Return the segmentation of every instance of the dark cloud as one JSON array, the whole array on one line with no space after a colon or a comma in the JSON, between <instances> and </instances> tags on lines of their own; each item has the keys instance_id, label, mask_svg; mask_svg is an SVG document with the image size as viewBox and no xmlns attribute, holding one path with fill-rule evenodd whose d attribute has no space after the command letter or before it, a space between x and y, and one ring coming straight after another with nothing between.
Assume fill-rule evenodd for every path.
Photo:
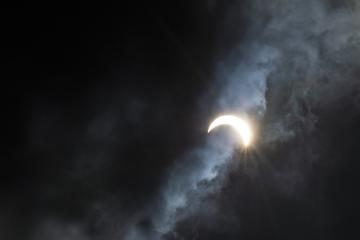
<instances>
[{"instance_id":1,"label":"dark cloud","mask_svg":"<svg viewBox=\"0 0 360 240\"><path fill-rule=\"evenodd\" d=\"M3 125L7 149L2 155L0 213L0 238L34 240L155 239L339 239L356 233L359 193L356 187L359 166L357 140L360 136L359 119L360 94L359 69L359 5L357 1L204 1L184 1L172 4L161 2L125 4L87 14L30 13L24 10L9 11L9 15L17 16L5 30L8 39L4 53L8 61L4 76L8 83L3 98L8 104L4 109L7 123ZM222 112L245 113L254 121L258 134L256 145L245 153L239 148L229 132L206 135L207 124L213 116Z\"/></svg>"}]
</instances>

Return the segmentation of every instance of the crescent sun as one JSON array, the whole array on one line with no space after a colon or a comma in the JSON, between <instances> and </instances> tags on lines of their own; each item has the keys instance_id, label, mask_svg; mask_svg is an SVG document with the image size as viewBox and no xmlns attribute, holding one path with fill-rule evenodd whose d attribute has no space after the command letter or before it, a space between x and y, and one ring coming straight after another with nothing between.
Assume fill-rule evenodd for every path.
<instances>
[{"instance_id":1,"label":"crescent sun","mask_svg":"<svg viewBox=\"0 0 360 240\"><path fill-rule=\"evenodd\" d=\"M210 125L208 129L208 133L212 131L215 128L219 126L226 125L231 126L240 136L243 144L246 148L251 143L252 137L252 133L250 125L244 120L235 116L231 115L224 115L215 119Z\"/></svg>"}]
</instances>

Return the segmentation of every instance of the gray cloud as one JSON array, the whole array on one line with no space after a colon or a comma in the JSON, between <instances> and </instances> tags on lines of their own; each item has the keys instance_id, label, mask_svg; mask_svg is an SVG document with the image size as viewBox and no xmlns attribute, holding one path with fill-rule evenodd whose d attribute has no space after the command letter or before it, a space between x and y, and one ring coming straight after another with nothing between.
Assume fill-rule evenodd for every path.
<instances>
[{"instance_id":1,"label":"gray cloud","mask_svg":"<svg viewBox=\"0 0 360 240\"><path fill-rule=\"evenodd\" d=\"M261 128L259 148L271 149L280 146L316 129L319 111L338 104L341 99L349 95L359 94L359 82L360 36L360 4L356 1L346 1L335 8L332 1L291 0L287 1L278 0L266 1L255 0L248 3L246 16L248 27L241 41L225 59L219 59L215 85L220 88L211 110L216 113L227 112L242 113L254 116ZM237 194L228 201L235 205L235 197L247 200L238 190L233 193L226 192L224 188L228 183L234 158L241 161L242 157L237 153L234 140L224 135L218 134L209 137L203 142L174 160L174 164L167 174L164 182L153 196L147 198L145 202L132 202L125 196L118 196L113 189L99 200L98 196L108 189L101 189L106 185L101 178L90 184L79 184L79 188L88 190L96 196L81 206L89 214L69 223L56 219L44 219L35 230L33 239L52 239L56 240L75 239L119 239L134 240L151 239L156 240L165 238L180 239L183 234L177 227L195 216L215 218L226 218L229 224L221 229L234 234L238 225L242 226L241 218L234 213L224 210L216 197L220 193L226 196ZM147 118L158 127L172 120L164 112L174 113L170 109L171 105L157 107L155 114L151 115L145 100L126 98L125 104L96 108L96 112L79 132L69 132L69 138L57 140L52 144L47 141L49 134L59 135L56 128L52 134L41 121L31 127L33 139L32 148L39 151L52 152L51 146L60 143L71 149L67 161L75 161L65 178L74 185L84 179L92 179L100 170L110 168L114 153L125 151L127 142L135 142L147 133L140 132L141 120ZM318 153L313 149L317 147L315 142L313 147L295 147L281 157L289 161L281 169L266 165L270 169L266 176L268 187L289 195L296 193L306 181L307 162L317 161ZM240 10L229 4L226 14L228 20L224 22L224 32L238 31L237 16ZM54 193L53 189L47 192L47 198L56 198L60 195L71 195L71 193ZM75 151L65 143L69 139L80 147ZM87 225L94 225L96 234L91 235ZM57 118L48 117L44 122L52 124ZM256 170L249 168L246 173L251 177ZM211 10L216 9L216 1L211 1ZM120 174L125 173L128 166L124 163L123 170ZM208 220L207 224L212 227L215 221ZM159 105L162 99L152 104ZM138 129L130 134L129 129ZM229 26L229 19L235 21ZM356 101L359 107L359 96ZM55 115L63 115L55 111ZM131 181L137 181L130 176ZM207 98L206 92L203 97Z\"/></svg>"},{"instance_id":2,"label":"gray cloud","mask_svg":"<svg viewBox=\"0 0 360 240\"><path fill-rule=\"evenodd\" d=\"M360 55L359 14L360 4L355 1L347 1L350 5L346 4L333 8L330 1L252 1L249 5L249 29L244 41L230 55L227 60L221 61L218 72L218 84L222 89L214 107L217 112L228 111L255 114L263 124L262 141L264 145L280 143L294 139L300 134L311 133L316 127L318 117L316 113L319 109L328 108L353 91L359 91L358 72ZM162 194L162 207L153 221L161 234L173 231L177 223L183 219L199 213L206 205L201 203L205 196L220 190L224 178L219 175L219 169L227 166L234 150L234 146L219 138L197 149L181 159L165 185ZM302 164L303 158L315 161L317 156L313 149L297 148L286 157L296 164L281 171L273 171L271 180L281 191L291 193L303 186L306 176L303 168L295 165ZM237 14L236 9L230 9L229 14ZM227 31L236 31L236 27L228 28Z\"/></svg>"}]
</instances>

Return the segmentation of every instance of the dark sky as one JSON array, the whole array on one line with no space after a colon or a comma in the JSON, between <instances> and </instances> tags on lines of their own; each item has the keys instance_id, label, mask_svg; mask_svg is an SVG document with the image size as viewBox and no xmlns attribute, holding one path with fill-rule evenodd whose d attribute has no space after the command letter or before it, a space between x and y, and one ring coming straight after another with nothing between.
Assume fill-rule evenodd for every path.
<instances>
[{"instance_id":1,"label":"dark sky","mask_svg":"<svg viewBox=\"0 0 360 240\"><path fill-rule=\"evenodd\" d=\"M114 4L106 7L86 4L78 11L73 4L67 5L64 12L59 6L48 6L45 11L39 6L5 9L1 19L3 69L1 94L3 115L2 134L5 147L1 155L0 180L0 240L95 240L226 239L343 239L358 234L360 194L359 190L360 150L360 4L356 1L317 0L259 1L184 0L180 1L136 1ZM233 137L227 129L208 136L207 129L209 121L217 115L229 112L247 115L256 127L256 142L246 151L234 146Z\"/></svg>"}]
</instances>

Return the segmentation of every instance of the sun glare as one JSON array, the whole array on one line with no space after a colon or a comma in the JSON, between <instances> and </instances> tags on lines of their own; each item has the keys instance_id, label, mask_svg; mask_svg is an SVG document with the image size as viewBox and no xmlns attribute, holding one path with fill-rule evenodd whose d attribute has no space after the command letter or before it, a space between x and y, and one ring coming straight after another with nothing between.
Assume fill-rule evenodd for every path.
<instances>
[{"instance_id":1,"label":"sun glare","mask_svg":"<svg viewBox=\"0 0 360 240\"><path fill-rule=\"evenodd\" d=\"M208 133L210 132L215 128L222 125L226 125L230 126L240 135L242 142L245 147L247 147L251 144L252 138L252 133L250 125L244 120L235 116L231 115L224 115L215 119L210 125L208 129Z\"/></svg>"}]
</instances>

